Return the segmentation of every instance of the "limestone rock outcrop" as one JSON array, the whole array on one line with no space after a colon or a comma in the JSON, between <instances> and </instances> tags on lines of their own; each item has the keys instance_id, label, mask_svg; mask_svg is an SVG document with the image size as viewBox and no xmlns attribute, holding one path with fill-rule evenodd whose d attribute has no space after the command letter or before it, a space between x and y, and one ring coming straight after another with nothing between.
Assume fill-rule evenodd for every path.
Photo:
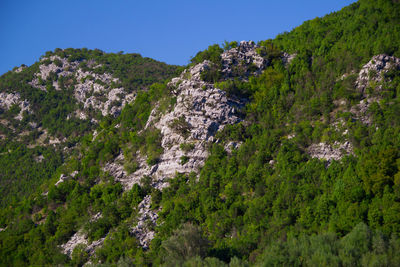
<instances>
[{"instance_id":1,"label":"limestone rock outcrop","mask_svg":"<svg viewBox=\"0 0 400 267\"><path fill-rule=\"evenodd\" d=\"M161 189L168 185L167 179L172 177L177 173L184 173L197 172L203 165L205 160L208 155L207 146L210 142L214 142L214 135L227 125L241 122L239 111L245 104L247 100L227 95L225 91L215 87L213 83L206 82L201 79L201 73L210 68L211 62L206 60L182 72L180 76L172 79L168 86L176 97L176 103L172 110L163 115L157 107L152 110L145 128L154 127L160 130L162 136L161 145L164 151L156 165L148 166L145 160L138 155L138 169L133 173L129 175L125 172L122 165L123 155L119 155L114 161L107 164L104 169L124 184L125 188L129 189L144 176L151 176L155 187ZM256 51L257 46L252 42L241 42L239 46L224 52L221 56L225 75L225 79L229 79L233 68L238 65L248 68L251 64L256 73L260 73L265 67L267 63ZM191 149L182 149L181 144L187 144ZM185 162L181 161L184 156Z\"/></svg>"},{"instance_id":2,"label":"limestone rock outcrop","mask_svg":"<svg viewBox=\"0 0 400 267\"><path fill-rule=\"evenodd\" d=\"M387 73L392 69L400 69L400 58L392 57L384 54L380 54L382 55L377 55L373 57L368 63L364 65L360 71L356 82L356 86L359 92L363 93L364 97L367 95L366 88L371 85L371 82L375 82L376 86L373 90L380 90L381 88L380 82L389 80L383 76Z\"/></svg>"},{"instance_id":3,"label":"limestone rock outcrop","mask_svg":"<svg viewBox=\"0 0 400 267\"><path fill-rule=\"evenodd\" d=\"M387 76L388 72L392 70L400 70L400 58L395 57L383 54L375 56L366 64L362 67L358 75L355 85L358 91L363 94L364 99L361 100L360 103L350 108L350 112L359 120L363 123L369 125L372 123L372 118L370 114L368 114L368 110L372 103L380 101L382 99L378 96L372 96L366 91L369 86L373 91L378 92L382 90L382 82L386 83L391 82L391 78Z\"/></svg>"},{"instance_id":4,"label":"limestone rock outcrop","mask_svg":"<svg viewBox=\"0 0 400 267\"><path fill-rule=\"evenodd\" d=\"M138 239L141 246L146 249L150 246L150 241L154 238L155 232L149 229L149 225L156 225L157 223L158 215L155 211L151 209L151 196L147 195L138 205L139 212L138 221L137 225L134 226L131 231L136 237Z\"/></svg>"},{"instance_id":5,"label":"limestone rock outcrop","mask_svg":"<svg viewBox=\"0 0 400 267\"><path fill-rule=\"evenodd\" d=\"M18 93L6 93L2 92L1 94L0 92L0 108L8 110L13 106L16 105L20 108L18 115L14 118L18 120L23 120L23 114L25 111L29 113L30 111L30 106L28 101L26 100L22 100L20 94Z\"/></svg>"},{"instance_id":6,"label":"limestone rock outcrop","mask_svg":"<svg viewBox=\"0 0 400 267\"><path fill-rule=\"evenodd\" d=\"M245 76L252 74L260 74L263 69L267 64L266 60L261 56L257 53L256 49L258 46L252 41L247 42L242 40L239 45L239 46L226 51L221 54L222 64L222 73L225 78L231 78L237 76L241 74Z\"/></svg>"},{"instance_id":7,"label":"limestone rock outcrop","mask_svg":"<svg viewBox=\"0 0 400 267\"><path fill-rule=\"evenodd\" d=\"M96 248L100 246L104 243L105 237L99 239L92 242L89 242L86 236L83 232L79 231L72 236L68 242L62 245L61 246L62 252L67 255L71 257L73 250L79 245L83 245L84 250L90 255L94 254Z\"/></svg>"},{"instance_id":8,"label":"limestone rock outcrop","mask_svg":"<svg viewBox=\"0 0 400 267\"><path fill-rule=\"evenodd\" d=\"M248 100L232 96L228 96L226 92L218 88L212 83L202 80L201 73L208 70L213 63L206 60L182 72L180 76L172 79L168 86L176 98L176 104L171 110L162 112L157 105L151 113L145 128L153 127L159 130L161 134L161 145L164 151L155 165L149 166L144 157L138 154L136 160L139 167L132 174L128 174L123 167L124 157L122 153L114 160L104 165L104 171L108 172L124 185L125 190L129 190L135 184L140 182L142 177L149 176L152 180L152 186L160 190L168 185L168 179L174 177L176 173L185 173L198 172L203 165L208 155L208 145L215 141L215 135L227 125L241 122L240 110ZM233 69L240 65L243 69L242 74L248 75L251 69L253 75L262 72L267 63L256 51L257 46L252 42L241 42L238 47L224 52L221 56L223 68L223 79L229 79L237 72ZM148 246L154 235L147 225L155 225L158 217L157 212L150 210L151 198L149 194L139 205L139 220L137 225L133 226L132 232L138 239L140 244L144 247ZM235 143L226 147L230 151L239 147L241 143Z\"/></svg>"},{"instance_id":9,"label":"limestone rock outcrop","mask_svg":"<svg viewBox=\"0 0 400 267\"><path fill-rule=\"evenodd\" d=\"M88 66L92 66L92 70L84 70L79 66L81 62L77 61L69 62L66 58L62 58L58 56L51 56L48 58L43 58L39 67L40 71L36 75L36 77L29 83L34 87L47 91L46 87L43 82L52 74L56 74L58 78L63 77L78 81L74 88L74 96L78 103L82 103L84 110L77 110L73 115L81 119L87 119L86 111L92 108L101 112L103 116L110 115L117 116L121 111L125 104L133 101L135 98L135 93L127 93L124 87L114 88L114 85L119 83L118 79L114 77L109 73L98 74L93 70L101 66L92 61L86 61ZM53 87L57 90L61 90L59 83L53 80Z\"/></svg>"},{"instance_id":10,"label":"limestone rock outcrop","mask_svg":"<svg viewBox=\"0 0 400 267\"><path fill-rule=\"evenodd\" d=\"M351 154L353 152L353 148L350 142L346 141L347 142L341 143L336 141L333 145L325 143L313 144L309 147L308 147L307 151L312 158L317 158L321 160L326 160L329 164L334 160L340 160L343 156Z\"/></svg>"}]
</instances>

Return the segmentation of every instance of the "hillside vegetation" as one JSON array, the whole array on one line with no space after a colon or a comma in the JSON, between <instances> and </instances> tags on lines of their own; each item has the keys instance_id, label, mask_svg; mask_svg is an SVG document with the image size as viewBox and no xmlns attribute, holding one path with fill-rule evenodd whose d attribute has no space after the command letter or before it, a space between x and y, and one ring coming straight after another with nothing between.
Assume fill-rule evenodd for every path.
<instances>
[{"instance_id":1,"label":"hillside vegetation","mask_svg":"<svg viewBox=\"0 0 400 267\"><path fill-rule=\"evenodd\" d=\"M159 62L149 58L143 58L139 54L105 53L99 50L77 49L70 48L65 50L57 49L53 52L48 52L37 62L31 66L22 66L7 73L0 77L0 189L1 196L0 203L2 207L19 201L22 197L36 192L39 185L50 178L69 155L71 149L81 141L83 135L87 134L97 128L101 120L109 120L120 114L122 107L128 102L132 102L137 92L148 89L151 84L162 81L178 73L178 67Z\"/></svg>"},{"instance_id":2,"label":"hillside vegetation","mask_svg":"<svg viewBox=\"0 0 400 267\"><path fill-rule=\"evenodd\" d=\"M48 74L56 80L38 81L47 91L35 89L29 84L41 70L38 63L17 73L8 73L0 78L0 89L9 94L17 92L30 103L21 120L16 119L24 104L11 106L1 114L15 130L6 127L0 156L2 184L14 183L10 196L19 190L25 193L11 201L4 189L0 214L0 265L7 266L46 265L149 266L400 266L400 232L400 2L393 0L361 0L337 12L306 22L292 31L255 44L251 42L226 42L223 46L213 45L197 54L184 70L161 64L160 71L147 76L147 68L137 70L135 59L145 60L144 67L155 62L132 55L98 55L99 51L61 50L46 54L42 61L65 66L64 60L78 63L71 67L101 75L108 73L119 80L98 77L105 97L112 89L125 88L121 103L131 93L134 100L118 105L118 112L104 114L92 105L77 107L85 113L86 119L65 120L74 108L59 103L80 102L67 91L75 92L88 76L63 89L60 75ZM68 153L56 147L41 145L30 148L22 141L15 138L20 128L38 120L51 136L66 139ZM59 117L51 115L55 106L64 108ZM98 95L92 92L99 107L104 107ZM53 81L59 82L62 90L52 89ZM42 154L46 160L27 161ZM25 183L31 176L38 177L35 182Z\"/></svg>"}]
</instances>

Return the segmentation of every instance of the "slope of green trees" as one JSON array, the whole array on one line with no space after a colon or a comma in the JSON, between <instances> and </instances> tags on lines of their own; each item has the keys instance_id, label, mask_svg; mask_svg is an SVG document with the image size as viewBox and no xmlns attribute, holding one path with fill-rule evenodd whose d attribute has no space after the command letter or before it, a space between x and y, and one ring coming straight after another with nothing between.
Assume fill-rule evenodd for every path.
<instances>
[{"instance_id":1,"label":"slope of green trees","mask_svg":"<svg viewBox=\"0 0 400 267\"><path fill-rule=\"evenodd\" d=\"M89 134L82 138L79 149L65 164L53 172L52 178L41 185L41 189L13 206L0 209L0 227L8 227L0 233L0 264L5 266L44 265L66 264L79 267L90 259L83 246L76 248L70 258L60 253L58 246L65 242L82 227L92 241L106 236L105 242L92 257L91 261L113 266L123 265L156 266L398 266L400 243L400 70L393 70L390 75L391 81L383 84L381 90L372 91L371 95L382 99L370 106L371 125L364 124L346 111L335 110L334 100L346 100L349 107L360 102L364 96L355 89L354 82L359 69L375 55L384 53L400 57L400 2L389 0L361 0L338 12L306 22L301 26L272 40L260 42L260 54L268 58L270 64L259 77L250 77L249 81L235 81L223 83L221 87L230 93L249 97L249 102L242 111L246 122L226 127L217 136L221 143L210 145L210 155L198 176L194 173L188 175L178 174L170 181L170 185L161 192L153 188L144 179L142 186L136 185L129 191L124 192L120 183L102 171L102 165L122 152L127 160L126 171L135 171L135 153L143 153L156 162L159 153L159 133L142 131L152 108L158 102L168 108L174 104L174 98L165 83L154 84L147 90L139 93L134 103L126 106L118 118L103 118L98 129L99 136L95 139ZM152 209L162 207L155 237L147 250L142 249L130 230L137 220L137 204L148 194L152 194ZM328 162L309 157L305 149L313 143L344 141L344 137L335 130L333 123L340 119L345 122L354 151L339 161ZM212 46L197 54L192 63L208 59L218 65L223 48ZM69 173L73 170L79 170L76 178L54 185L61 173ZM282 50L297 55L289 66L284 66L281 60ZM223 145L230 141L243 142L240 148L230 153L226 152ZM101 211L104 217L90 224L90 216ZM227 49L238 44L226 43ZM218 74L211 78L218 82Z\"/></svg>"}]
</instances>

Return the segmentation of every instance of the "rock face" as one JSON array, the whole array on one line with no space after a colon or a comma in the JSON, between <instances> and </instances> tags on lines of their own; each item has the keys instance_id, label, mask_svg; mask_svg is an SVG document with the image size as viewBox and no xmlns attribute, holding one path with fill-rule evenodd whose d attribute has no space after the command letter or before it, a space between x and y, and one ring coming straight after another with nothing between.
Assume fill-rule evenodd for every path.
<instances>
[{"instance_id":1,"label":"rock face","mask_svg":"<svg viewBox=\"0 0 400 267\"><path fill-rule=\"evenodd\" d=\"M90 255L94 253L96 248L102 245L105 239L105 237L101 238L90 243L89 242L87 236L83 232L82 230L77 232L72 236L68 242L62 245L61 246L62 252L67 255L71 257L71 255L74 249L79 245L84 245L84 248L86 252ZM102 218L103 215L99 212L95 214L94 214L90 220L90 222L92 222L96 221L101 218ZM72 176L76 175L72 173L71 176Z\"/></svg>"},{"instance_id":2,"label":"rock face","mask_svg":"<svg viewBox=\"0 0 400 267\"><path fill-rule=\"evenodd\" d=\"M64 77L73 76L75 71L78 67L79 63L78 61L72 62L68 62L68 60L64 58L61 58L57 56L52 56L49 58L50 62L49 64L43 62L48 58L42 58L41 60L42 64L39 65L40 72L36 74L36 78L29 83L34 87L38 88L46 92L46 86L41 83L41 80L44 81L54 72L58 77ZM53 82L53 86L54 86L56 90L60 90L57 82Z\"/></svg>"},{"instance_id":3,"label":"rock face","mask_svg":"<svg viewBox=\"0 0 400 267\"><path fill-rule=\"evenodd\" d=\"M231 141L227 143L224 147L224 148L229 154L233 152L233 150L238 149L242 144L242 142L239 142Z\"/></svg>"},{"instance_id":4,"label":"rock face","mask_svg":"<svg viewBox=\"0 0 400 267\"><path fill-rule=\"evenodd\" d=\"M196 171L203 165L204 161L208 154L206 147L207 143L214 141L214 137L218 130L223 129L225 125L237 123L241 120L237 112L244 104L244 100L228 98L225 91L216 88L211 84L204 82L199 79L200 73L202 69L201 65L190 70L192 77L188 80L183 78L173 79L169 85L170 87L174 88L177 95L177 100L175 108L170 112L162 116L158 122L149 122L161 131L162 137L161 144L164 150L153 176L158 180L163 180L166 178L174 176L175 172L188 173L192 171ZM183 144L189 144L194 148L184 152L180 145ZM182 164L180 160L183 156L188 157L187 163ZM158 110L155 110L150 119L154 119Z\"/></svg>"},{"instance_id":5,"label":"rock face","mask_svg":"<svg viewBox=\"0 0 400 267\"><path fill-rule=\"evenodd\" d=\"M247 76L253 71L255 71L255 74L259 74L267 64L266 60L261 56L257 53L256 49L258 46L252 41L247 42L243 40L238 47L228 50L221 54L222 64L222 73L225 78L229 78L234 77L238 75L238 73L243 74Z\"/></svg>"},{"instance_id":6,"label":"rock face","mask_svg":"<svg viewBox=\"0 0 400 267\"><path fill-rule=\"evenodd\" d=\"M354 116L354 118L360 121L365 124L370 125L371 125L372 121L372 118L370 114L368 114L368 110L372 103L381 101L380 100L380 99L376 97L369 97L360 101L360 103L352 107L351 107L350 111Z\"/></svg>"},{"instance_id":7,"label":"rock face","mask_svg":"<svg viewBox=\"0 0 400 267\"><path fill-rule=\"evenodd\" d=\"M289 65L293 59L298 55L296 54L289 54L285 52L282 55L282 61L285 66Z\"/></svg>"},{"instance_id":8,"label":"rock face","mask_svg":"<svg viewBox=\"0 0 400 267\"><path fill-rule=\"evenodd\" d=\"M124 186L124 189L127 190L131 189L134 184L139 184L142 177L149 174L150 170L146 163L145 159L137 155L137 160L139 164L138 170L132 174L128 174L125 170L123 166L124 159L124 155L122 153L114 159L114 161L105 164L103 170L111 175Z\"/></svg>"},{"instance_id":9,"label":"rock face","mask_svg":"<svg viewBox=\"0 0 400 267\"><path fill-rule=\"evenodd\" d=\"M80 244L87 245L88 243L88 242L84 234L80 232L77 232L72 236L68 242L62 245L61 246L63 253L69 256L71 256L72 253L76 246Z\"/></svg>"},{"instance_id":10,"label":"rock face","mask_svg":"<svg viewBox=\"0 0 400 267\"><path fill-rule=\"evenodd\" d=\"M150 246L150 241L154 238L155 232L149 229L148 225L156 225L158 217L158 215L155 211L151 210L151 196L148 194L138 206L139 210L138 222L136 226L132 228L132 232L138 239L141 246L146 249Z\"/></svg>"},{"instance_id":11,"label":"rock face","mask_svg":"<svg viewBox=\"0 0 400 267\"><path fill-rule=\"evenodd\" d=\"M363 123L369 125L372 123L372 117L368 114L368 110L372 103L379 102L381 98L374 96L370 96L366 90L369 86L374 91L379 92L382 88L382 82L391 82L391 78L385 75L391 70L400 70L400 59L392 56L382 54L374 56L367 64L365 64L362 68L359 73L355 84L358 91L363 94L364 98L360 102L360 103L352 107L350 111L355 117Z\"/></svg>"},{"instance_id":12,"label":"rock face","mask_svg":"<svg viewBox=\"0 0 400 267\"><path fill-rule=\"evenodd\" d=\"M108 172L124 185L125 190L129 190L136 183L140 183L142 176L149 176L152 180L152 186L160 190L168 185L168 179L174 177L176 173L185 173L196 172L203 166L208 154L207 146L214 141L215 134L229 124L234 124L242 121L238 112L245 104L247 100L228 96L226 92L215 87L212 83L206 82L201 79L201 73L209 69L213 63L207 60L183 71L180 76L171 80L168 86L176 97L176 103L172 110L162 113L157 106L151 113L145 128L153 127L161 131L161 145L164 151L155 165L147 166L146 159L137 154L138 169L129 176L123 167L124 155L120 154L114 161L105 165L104 170ZM235 69L239 66L243 69L240 74L249 75L250 69L253 74L261 73L267 63L256 51L256 45L252 42L241 42L239 46L221 54L224 79L230 79L237 73ZM155 225L158 217L156 212L150 209L151 197L147 195L139 206L139 223L132 228L132 233L136 236L143 247L147 247L154 236L154 232L149 229L149 225ZM228 149L236 149L240 144L229 144Z\"/></svg>"},{"instance_id":13,"label":"rock face","mask_svg":"<svg viewBox=\"0 0 400 267\"><path fill-rule=\"evenodd\" d=\"M134 100L134 94L126 94L124 88L110 88L111 82L118 83L118 79L112 77L112 75L107 73L102 74L98 74L91 72L78 69L76 73L77 80L81 82L76 85L74 95L78 102L83 103L85 109L93 108L101 111L103 116L110 114L114 116L118 115L121 112L122 108L125 104ZM107 100L104 101L101 96Z\"/></svg>"},{"instance_id":14,"label":"rock face","mask_svg":"<svg viewBox=\"0 0 400 267\"><path fill-rule=\"evenodd\" d=\"M178 78L173 78L168 85L176 96L176 106L170 111L162 115L157 106L151 113L145 128L154 127L160 130L162 137L161 144L164 150L158 162L152 166L147 165L145 159L138 156L139 168L129 176L122 167L123 155L119 155L114 161L107 164L104 169L124 184L125 188L129 189L145 175L153 177L153 185L159 189L163 188L168 185L167 179L172 177L177 173L189 173L202 167L207 156L207 144L214 141L215 134L229 124L234 124L242 121L237 111L244 106L246 100L227 96L226 92L217 88L211 83L206 82L201 79L201 73L210 68L211 62L206 60L186 70ZM254 72L261 73L267 63L256 51L257 46L252 42L241 42L238 47L224 52L221 56L223 64L224 79L229 79L235 67L239 65L246 69L253 67ZM190 149L183 148L182 143Z\"/></svg>"},{"instance_id":15,"label":"rock face","mask_svg":"<svg viewBox=\"0 0 400 267\"><path fill-rule=\"evenodd\" d=\"M336 142L332 145L325 143L314 144L310 146L307 150L307 151L312 158L317 158L321 160L323 159L327 161L329 165L333 160L340 160L343 156L351 154L353 150L351 143L347 141L348 142L342 143Z\"/></svg>"},{"instance_id":16,"label":"rock face","mask_svg":"<svg viewBox=\"0 0 400 267\"><path fill-rule=\"evenodd\" d=\"M56 183L55 186L57 186L65 181L70 178L70 177L64 174L61 174L59 179Z\"/></svg>"},{"instance_id":17,"label":"rock face","mask_svg":"<svg viewBox=\"0 0 400 267\"><path fill-rule=\"evenodd\" d=\"M71 257L71 255L74 249L79 245L84 245L84 248L86 252L90 255L94 253L96 248L102 245L105 239L106 238L102 238L93 242L89 243L85 234L81 232L77 232L72 236L68 242L62 245L61 246L62 252L67 255Z\"/></svg>"},{"instance_id":18,"label":"rock face","mask_svg":"<svg viewBox=\"0 0 400 267\"><path fill-rule=\"evenodd\" d=\"M93 108L93 109L101 111L102 115L105 116L110 114L114 116L119 114L126 103L132 102L135 98L135 94L128 94L123 87L113 88L114 85L119 83L119 80L108 73L98 74L93 71L84 71L79 66L81 62L77 61L70 62L65 58L61 58L57 56L50 56L52 57L42 59L42 64L39 65L40 72L36 74L36 78L30 82L31 85L42 90L47 91L46 87L43 82L51 76L56 73L57 79L62 77L77 81L77 83L74 87L74 96L78 103L82 103L84 110L77 110L73 115L81 119L87 119L86 110ZM61 90L59 83L57 81L53 81L53 87L57 90ZM86 62L88 66L92 66L92 69L95 69L101 65L94 66L96 62ZM47 63L49 59L51 63Z\"/></svg>"},{"instance_id":19,"label":"rock face","mask_svg":"<svg viewBox=\"0 0 400 267\"><path fill-rule=\"evenodd\" d=\"M14 71L15 73L19 73L23 71L26 67L25 65L21 65L21 66L15 69Z\"/></svg>"},{"instance_id":20,"label":"rock face","mask_svg":"<svg viewBox=\"0 0 400 267\"><path fill-rule=\"evenodd\" d=\"M14 118L18 120L23 120L23 114L25 111L30 112L30 106L28 101L26 100L21 100L20 94L18 93L0 93L0 108L9 110L12 106L17 105L20 109L19 114Z\"/></svg>"},{"instance_id":21,"label":"rock face","mask_svg":"<svg viewBox=\"0 0 400 267\"><path fill-rule=\"evenodd\" d=\"M363 93L365 97L367 94L365 90L367 87L371 85L371 82L379 83L384 80L384 75L391 69L400 69L400 58L392 57L384 54L380 54L382 55L377 55L373 57L368 63L364 65L360 71L356 82L356 86L359 92ZM378 84L374 89L379 90L381 89L381 85Z\"/></svg>"}]
</instances>

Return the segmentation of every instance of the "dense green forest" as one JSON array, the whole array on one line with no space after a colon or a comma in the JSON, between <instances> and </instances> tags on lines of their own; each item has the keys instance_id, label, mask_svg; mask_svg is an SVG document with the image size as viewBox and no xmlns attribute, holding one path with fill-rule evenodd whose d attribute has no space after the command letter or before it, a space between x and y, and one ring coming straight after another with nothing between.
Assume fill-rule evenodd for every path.
<instances>
[{"instance_id":1,"label":"dense green forest","mask_svg":"<svg viewBox=\"0 0 400 267\"><path fill-rule=\"evenodd\" d=\"M257 51L268 64L261 74L244 79L223 79L221 53L238 46L237 42L213 45L197 54L187 68L208 59L212 64L200 77L226 91L229 96L247 98L246 104L240 111L243 121L227 126L216 134L217 141L208 146L209 155L199 173L177 174L169 182L169 186L161 190L154 187L148 176L125 192L123 185L103 169L106 163L123 153L125 170L132 174L138 167L137 154L146 156L148 166L153 166L163 153L160 143L161 133L153 128L144 129L154 107L158 106L161 113L172 109L177 100L166 79L183 70L174 66L162 70L169 75L150 76L146 68L138 70L129 65L142 58L136 55L106 54L98 51L74 50L49 52L46 56L57 55L73 61L94 59L102 64L96 71L113 73L120 79L121 85L131 91L138 90L135 101L125 105L119 117L98 117L98 125L87 126L81 122L70 126L58 123L56 118L49 117L47 128L73 138L71 144L77 144L69 155L65 155L55 148L45 147L27 148L19 143L3 141L0 153L2 206L0 212L0 266L29 266L60 265L81 266L89 261L97 266L400 266L400 67L390 69L379 82L371 82L363 93L355 85L359 71L373 56L384 54L400 58L400 2L392 0L361 0L337 12L306 22L292 31L278 35L275 39L259 42ZM152 200L150 209L158 211L158 225L149 227L156 233L148 248L143 248L130 229L138 222L139 205L149 194ZM325 143L334 146L338 143L350 142L353 149L339 160L326 161L311 157L307 151L312 144ZM90 242L104 238L104 243L91 255L84 245L77 245L70 256L61 253L60 245L65 244L80 228L84 230ZM29 91L12 84L31 80L39 67L37 63L22 72L5 74L0 80L0 88L25 94ZM351 108L367 98L380 100L372 103L364 115L369 117L371 122L365 123L350 112ZM37 103L63 100L68 103L67 96L57 96L65 91L56 91L51 95L29 89L38 94ZM2 192L9 181L27 179L31 176L39 178L29 183L15 183L11 192ZM77 175L55 186L60 175L77 171ZM181 131L189 127L177 117L171 124ZM282 61L283 52L295 55L289 65ZM229 152L223 147L233 141L242 145ZM43 154L47 160L36 164L28 159ZM37 113L44 121L52 106L49 102L48 109ZM191 151L194 145L181 143L182 150ZM3 199L20 191L25 192L22 197ZM91 217L99 212L103 216L94 222ZM75 137L68 129L80 132ZM189 159L182 157L183 166Z\"/></svg>"}]
</instances>

